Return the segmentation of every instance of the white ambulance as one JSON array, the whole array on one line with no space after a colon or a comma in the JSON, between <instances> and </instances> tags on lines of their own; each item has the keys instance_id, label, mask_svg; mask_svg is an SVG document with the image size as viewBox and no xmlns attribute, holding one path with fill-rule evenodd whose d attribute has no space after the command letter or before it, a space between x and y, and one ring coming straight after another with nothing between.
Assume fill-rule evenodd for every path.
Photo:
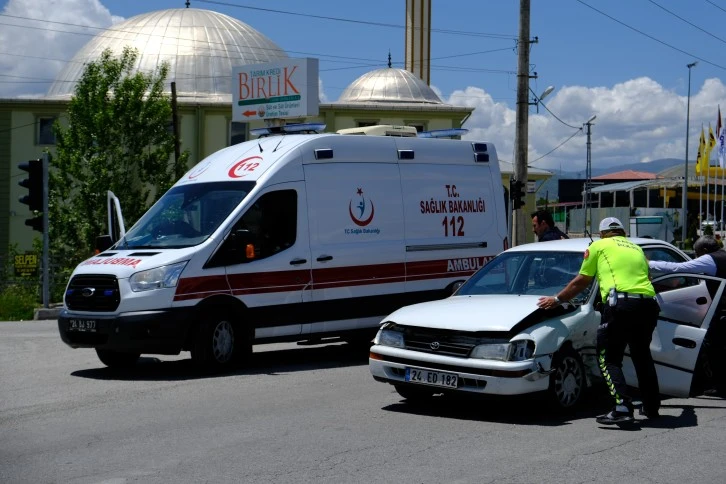
<instances>
[{"instance_id":1,"label":"white ambulance","mask_svg":"<svg viewBox=\"0 0 726 484\"><path fill-rule=\"evenodd\" d=\"M70 278L58 324L62 341L74 348L94 348L103 363L111 367L133 366L141 354L175 354L190 350L192 359L206 367L223 368L245 360L254 344L281 341L318 342L334 337L353 342L370 342L383 316L405 305L450 296L453 286L466 278L507 247L505 200L496 151L492 143L415 137L363 136L330 133L268 136L231 146L207 157L190 170L109 249L79 264Z\"/></svg>"}]
</instances>

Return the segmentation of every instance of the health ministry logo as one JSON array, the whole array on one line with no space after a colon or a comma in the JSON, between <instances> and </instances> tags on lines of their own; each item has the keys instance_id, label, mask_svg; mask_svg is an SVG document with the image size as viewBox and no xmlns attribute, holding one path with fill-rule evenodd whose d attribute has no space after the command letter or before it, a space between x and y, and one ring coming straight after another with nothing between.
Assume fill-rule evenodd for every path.
<instances>
[{"instance_id":1,"label":"health ministry logo","mask_svg":"<svg viewBox=\"0 0 726 484\"><path fill-rule=\"evenodd\" d=\"M357 225L361 227L364 227L370 224L373 220L375 211L373 202L369 199L367 200L363 195L363 190L359 187L357 190L357 197L352 198L349 202L349 214L352 221Z\"/></svg>"}]
</instances>

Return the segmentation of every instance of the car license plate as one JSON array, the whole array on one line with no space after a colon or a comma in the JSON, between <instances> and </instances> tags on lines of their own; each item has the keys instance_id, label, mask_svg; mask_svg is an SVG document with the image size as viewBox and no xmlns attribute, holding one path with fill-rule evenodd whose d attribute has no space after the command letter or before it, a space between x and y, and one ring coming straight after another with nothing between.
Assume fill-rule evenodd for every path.
<instances>
[{"instance_id":1,"label":"car license plate","mask_svg":"<svg viewBox=\"0 0 726 484\"><path fill-rule=\"evenodd\" d=\"M448 388L457 388L458 380L458 375L454 374L407 367L405 370L405 381L409 382L436 386Z\"/></svg>"},{"instance_id":2,"label":"car license plate","mask_svg":"<svg viewBox=\"0 0 726 484\"><path fill-rule=\"evenodd\" d=\"M85 332L96 332L97 326L97 320L75 319L70 319L68 325L68 331Z\"/></svg>"}]
</instances>

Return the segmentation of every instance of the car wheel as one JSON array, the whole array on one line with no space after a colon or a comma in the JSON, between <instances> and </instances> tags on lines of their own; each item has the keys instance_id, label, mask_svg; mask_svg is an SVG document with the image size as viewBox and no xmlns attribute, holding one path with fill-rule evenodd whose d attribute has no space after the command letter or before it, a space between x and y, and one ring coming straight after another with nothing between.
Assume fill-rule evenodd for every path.
<instances>
[{"instance_id":1,"label":"car wheel","mask_svg":"<svg viewBox=\"0 0 726 484\"><path fill-rule=\"evenodd\" d=\"M557 353L554 358L553 363L554 372L550 375L550 384L549 388L550 398L555 407L560 410L569 410L575 408L583 399L585 393L587 382L582 362L578 354L570 349L564 349Z\"/></svg>"},{"instance_id":2,"label":"car wheel","mask_svg":"<svg viewBox=\"0 0 726 484\"><path fill-rule=\"evenodd\" d=\"M244 334L240 325L235 323L229 315L223 314L210 317L199 325L191 353L192 359L197 366L212 370L218 370L229 368L246 360L252 350L251 339Z\"/></svg>"},{"instance_id":3,"label":"car wheel","mask_svg":"<svg viewBox=\"0 0 726 484\"><path fill-rule=\"evenodd\" d=\"M96 349L97 356L103 364L112 369L127 369L135 366L141 354L137 353L119 352L110 350Z\"/></svg>"},{"instance_id":4,"label":"car wheel","mask_svg":"<svg viewBox=\"0 0 726 484\"><path fill-rule=\"evenodd\" d=\"M422 388L405 385L394 385L395 389L398 394L405 399L410 402L422 402L430 400L436 392L430 389L423 387Z\"/></svg>"}]
</instances>

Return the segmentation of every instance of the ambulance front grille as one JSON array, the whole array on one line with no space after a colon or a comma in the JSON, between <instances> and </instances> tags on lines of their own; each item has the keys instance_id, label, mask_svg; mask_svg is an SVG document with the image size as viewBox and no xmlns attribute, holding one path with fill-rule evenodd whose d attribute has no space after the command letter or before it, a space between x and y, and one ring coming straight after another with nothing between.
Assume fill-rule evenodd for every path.
<instances>
[{"instance_id":1,"label":"ambulance front grille","mask_svg":"<svg viewBox=\"0 0 726 484\"><path fill-rule=\"evenodd\" d=\"M74 276L71 280L65 294L65 303L68 309L79 311L87 311L110 312L115 311L119 305L120 301L120 294L117 280L115 276L107 275L89 275L86 274Z\"/></svg>"}]
</instances>

